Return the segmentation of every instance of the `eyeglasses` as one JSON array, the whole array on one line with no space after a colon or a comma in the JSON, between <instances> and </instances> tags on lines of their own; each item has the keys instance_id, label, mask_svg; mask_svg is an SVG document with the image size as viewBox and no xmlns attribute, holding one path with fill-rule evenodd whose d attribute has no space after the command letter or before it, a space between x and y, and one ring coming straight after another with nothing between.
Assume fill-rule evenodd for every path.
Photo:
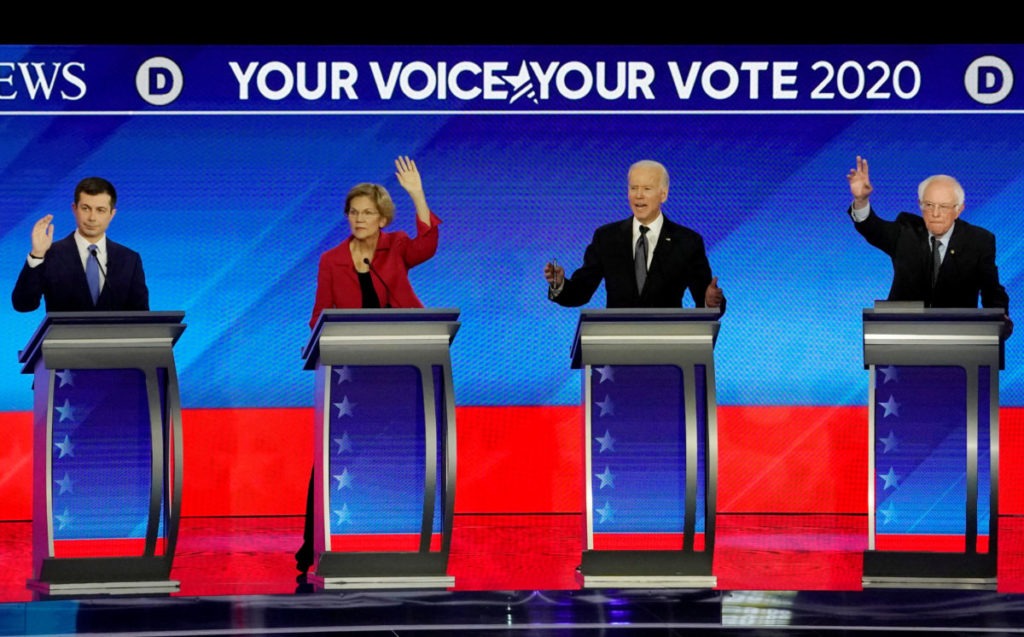
<instances>
[{"instance_id":1,"label":"eyeglasses","mask_svg":"<svg viewBox=\"0 0 1024 637\"><path fill-rule=\"evenodd\" d=\"M944 214L952 212L959 207L959 204L940 204L928 201L922 201L919 205L921 210L924 212L930 212L936 210Z\"/></svg>"},{"instance_id":2,"label":"eyeglasses","mask_svg":"<svg viewBox=\"0 0 1024 637\"><path fill-rule=\"evenodd\" d=\"M371 219L376 217L380 215L379 211L364 210L360 211L360 210L351 209L346 212L347 216L351 218L364 218Z\"/></svg>"}]
</instances>

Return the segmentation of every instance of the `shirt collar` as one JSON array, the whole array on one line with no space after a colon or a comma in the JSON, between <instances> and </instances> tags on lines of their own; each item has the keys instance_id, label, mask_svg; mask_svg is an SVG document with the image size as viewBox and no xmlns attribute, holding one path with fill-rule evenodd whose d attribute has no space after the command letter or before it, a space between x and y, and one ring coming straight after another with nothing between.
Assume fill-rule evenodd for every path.
<instances>
[{"instance_id":1,"label":"shirt collar","mask_svg":"<svg viewBox=\"0 0 1024 637\"><path fill-rule=\"evenodd\" d=\"M76 230L74 234L74 237L79 253L84 256L88 254L88 248L91 243ZM99 256L106 254L106 237L105 234L96 242L98 255Z\"/></svg>"},{"instance_id":2,"label":"shirt collar","mask_svg":"<svg viewBox=\"0 0 1024 637\"><path fill-rule=\"evenodd\" d=\"M664 223L664 213L659 213L658 217L648 225L648 231L647 235L649 244L653 245L660 234L660 232ZM632 222L632 227L634 242L639 237L640 233L639 228L641 224L634 216Z\"/></svg>"},{"instance_id":3,"label":"shirt collar","mask_svg":"<svg viewBox=\"0 0 1024 637\"><path fill-rule=\"evenodd\" d=\"M956 224L956 220L954 220L949 229L942 235L937 236L930 233L929 232L930 236L933 236L942 242L942 245L948 247L951 236L954 230Z\"/></svg>"}]
</instances>

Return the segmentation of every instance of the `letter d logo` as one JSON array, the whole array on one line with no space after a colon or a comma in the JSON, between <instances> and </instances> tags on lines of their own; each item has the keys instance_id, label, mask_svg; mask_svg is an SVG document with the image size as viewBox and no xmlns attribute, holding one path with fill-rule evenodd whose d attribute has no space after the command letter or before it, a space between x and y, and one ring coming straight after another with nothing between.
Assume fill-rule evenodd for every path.
<instances>
[{"instance_id":1,"label":"letter d logo","mask_svg":"<svg viewBox=\"0 0 1024 637\"><path fill-rule=\"evenodd\" d=\"M1013 72L1009 65L1001 58L994 56L983 56L973 61L967 68L964 78L964 85L971 98L982 104L996 104L1008 96L1013 86Z\"/></svg>"},{"instance_id":2,"label":"letter d logo","mask_svg":"<svg viewBox=\"0 0 1024 637\"><path fill-rule=\"evenodd\" d=\"M177 99L183 89L183 75L179 66L169 58L163 57L155 57L147 60L139 67L135 77L137 91L144 101L155 106L165 106Z\"/></svg>"}]
</instances>

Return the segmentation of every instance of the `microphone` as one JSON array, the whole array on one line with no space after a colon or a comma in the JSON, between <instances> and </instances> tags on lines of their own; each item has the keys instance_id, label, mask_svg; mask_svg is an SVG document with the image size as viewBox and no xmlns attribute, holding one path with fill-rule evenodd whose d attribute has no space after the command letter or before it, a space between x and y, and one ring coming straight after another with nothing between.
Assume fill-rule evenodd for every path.
<instances>
[{"instance_id":1,"label":"microphone","mask_svg":"<svg viewBox=\"0 0 1024 637\"><path fill-rule=\"evenodd\" d=\"M372 265L369 259L364 257L363 262L368 268L371 274L377 277L377 279L381 282L387 293L389 300L392 294L387 284ZM390 302L383 307L387 308L391 307Z\"/></svg>"},{"instance_id":2,"label":"microphone","mask_svg":"<svg viewBox=\"0 0 1024 637\"><path fill-rule=\"evenodd\" d=\"M107 279L107 275L106 270L102 263L98 260L98 251L96 252L91 252L89 257L95 259L99 270L104 281Z\"/></svg>"}]
</instances>

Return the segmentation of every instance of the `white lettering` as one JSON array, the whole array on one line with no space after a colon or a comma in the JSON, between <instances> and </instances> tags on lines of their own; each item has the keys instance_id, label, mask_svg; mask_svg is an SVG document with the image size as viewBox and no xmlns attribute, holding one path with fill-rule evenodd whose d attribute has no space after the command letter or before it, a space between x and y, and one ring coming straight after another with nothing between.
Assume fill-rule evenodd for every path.
<instances>
[{"instance_id":1,"label":"white lettering","mask_svg":"<svg viewBox=\"0 0 1024 637\"><path fill-rule=\"evenodd\" d=\"M228 63L239 84L239 100L249 100L249 83L255 71L258 66L258 62L250 62L243 72L237 62L232 61Z\"/></svg>"},{"instance_id":2,"label":"white lettering","mask_svg":"<svg viewBox=\"0 0 1024 637\"><path fill-rule=\"evenodd\" d=\"M326 96L329 86L331 99L338 100L343 96L348 99L358 99L355 89L355 84L358 77L357 69L352 63L335 61L329 64L324 61L312 63L296 62L294 71L285 62L273 61L261 65L257 62L249 62L244 69L237 62L231 61L229 67L239 85L239 100L249 100L251 93L250 86L255 78L255 88L259 95L269 100L281 100L291 96L294 90L300 98L311 101L318 100Z\"/></svg>"},{"instance_id":3,"label":"white lettering","mask_svg":"<svg viewBox=\"0 0 1024 637\"><path fill-rule=\"evenodd\" d=\"M376 85L378 93L382 98L386 100L391 98L397 84L398 74L401 67L401 63L392 63L388 76L386 80L382 77L380 67L377 62L370 62L371 71Z\"/></svg>"},{"instance_id":4,"label":"white lettering","mask_svg":"<svg viewBox=\"0 0 1024 637\"><path fill-rule=\"evenodd\" d=\"M48 76L45 74L44 67L45 63L39 62L28 63L24 62L19 62L18 64L25 86L28 91L30 99L36 99L37 92L41 90L44 98L49 99L60 70L60 63L52 63L53 67L52 73ZM34 71L34 75L30 72L30 68Z\"/></svg>"},{"instance_id":5,"label":"white lettering","mask_svg":"<svg viewBox=\"0 0 1024 637\"><path fill-rule=\"evenodd\" d=\"M775 62L773 65L773 82L772 93L773 99L796 99L798 96L798 91L794 89L788 90L783 87L790 86L796 83L797 79L795 71L798 69L798 62L790 62ZM784 73L787 71L792 71L792 73Z\"/></svg>"},{"instance_id":6,"label":"white lettering","mask_svg":"<svg viewBox=\"0 0 1024 637\"><path fill-rule=\"evenodd\" d=\"M550 83L558 68L558 62L553 62L548 65L547 69L542 69L538 62L530 62L530 68L532 69L540 84L539 90L540 100L548 99L550 95Z\"/></svg>"},{"instance_id":7,"label":"white lettering","mask_svg":"<svg viewBox=\"0 0 1024 637\"><path fill-rule=\"evenodd\" d=\"M355 66L349 62L340 62L336 61L331 63L331 75L332 79L331 90L331 95L332 99L337 100L341 99L341 92L344 91L346 98L352 100L359 99L354 89L354 85L358 77L358 72Z\"/></svg>"},{"instance_id":8,"label":"white lettering","mask_svg":"<svg viewBox=\"0 0 1024 637\"><path fill-rule=\"evenodd\" d=\"M649 63L643 62L629 62L629 91L628 95L629 99L636 99L641 91L646 99L651 100L655 98L651 86L655 78L655 72L653 67Z\"/></svg>"},{"instance_id":9,"label":"white lettering","mask_svg":"<svg viewBox=\"0 0 1024 637\"><path fill-rule=\"evenodd\" d=\"M558 70L556 77L556 83L558 87L560 95L568 99L580 99L585 97L591 90L593 86L593 76L589 68L582 63L573 61L561 66ZM575 89L571 88L568 83L568 77L571 72L579 75L579 88Z\"/></svg>"},{"instance_id":10,"label":"white lettering","mask_svg":"<svg viewBox=\"0 0 1024 637\"><path fill-rule=\"evenodd\" d=\"M469 62L459 62L453 66L449 74L448 82L452 96L461 100L470 100L479 96L482 92L479 87L474 87L470 89L465 89L460 86L459 80L459 76L464 72L477 76L481 74L481 69L477 64Z\"/></svg>"},{"instance_id":11,"label":"white lettering","mask_svg":"<svg viewBox=\"0 0 1024 637\"><path fill-rule=\"evenodd\" d=\"M677 95L681 99L689 99L696 84L696 80L701 64L700 62L691 62L685 81L681 76L678 64L672 60L669 64L670 74L673 80Z\"/></svg>"},{"instance_id":12,"label":"white lettering","mask_svg":"<svg viewBox=\"0 0 1024 637\"><path fill-rule=\"evenodd\" d=\"M735 67L728 63L723 61L716 61L711 63L707 66L702 74L702 80L701 84L704 91L711 99L723 100L728 98L735 94L739 83L739 77ZM720 89L715 86L712 79L715 73L724 73L726 78L726 85Z\"/></svg>"},{"instance_id":13,"label":"white lettering","mask_svg":"<svg viewBox=\"0 0 1024 637\"><path fill-rule=\"evenodd\" d=\"M484 73L483 78L483 93L484 99L489 99L503 100L508 98L508 91L502 89L505 83L504 81L498 74L507 70L508 66L506 62L485 62L483 68Z\"/></svg>"},{"instance_id":14,"label":"white lettering","mask_svg":"<svg viewBox=\"0 0 1024 637\"><path fill-rule=\"evenodd\" d=\"M326 65L322 62L316 63L316 84L315 88L311 90L308 86L308 78L305 61L296 63L297 89L301 98L308 100L314 100L318 99L324 95L326 91Z\"/></svg>"},{"instance_id":15,"label":"white lettering","mask_svg":"<svg viewBox=\"0 0 1024 637\"><path fill-rule=\"evenodd\" d=\"M70 101L75 101L84 97L86 93L87 89L84 79L76 75L72 69L79 69L84 72L86 66L82 63L76 62L72 62L65 65L62 69L62 75L63 79L73 86L79 89L77 95L61 90L61 97Z\"/></svg>"},{"instance_id":16,"label":"white lettering","mask_svg":"<svg viewBox=\"0 0 1024 637\"><path fill-rule=\"evenodd\" d=\"M14 63L6 62L2 62L0 65L0 84L5 84L13 87L13 72L15 67ZM17 99L17 91L7 92L0 88L0 99L9 100ZM6 74L5 71L10 71L11 74Z\"/></svg>"},{"instance_id":17,"label":"white lettering","mask_svg":"<svg viewBox=\"0 0 1024 637\"><path fill-rule=\"evenodd\" d=\"M771 71L771 99L796 99L798 91L788 88L796 83L797 62L744 61L740 63L739 68L726 61L713 61L705 65L700 62L691 62L684 78L678 62L668 62L670 72L678 98L683 100L690 99L695 88L699 85L706 96L716 100L728 99L736 95L740 89L741 81L748 82L747 93L750 99L761 99L761 83L764 71Z\"/></svg>"},{"instance_id":18,"label":"white lettering","mask_svg":"<svg viewBox=\"0 0 1024 637\"><path fill-rule=\"evenodd\" d=\"M294 76L288 66L281 62L275 61L263 65L259 70L256 77L257 88L262 96L271 100L280 100L285 98L292 90L294 86ZM280 87L275 89L270 86L269 78L272 73L280 74Z\"/></svg>"}]
</instances>

